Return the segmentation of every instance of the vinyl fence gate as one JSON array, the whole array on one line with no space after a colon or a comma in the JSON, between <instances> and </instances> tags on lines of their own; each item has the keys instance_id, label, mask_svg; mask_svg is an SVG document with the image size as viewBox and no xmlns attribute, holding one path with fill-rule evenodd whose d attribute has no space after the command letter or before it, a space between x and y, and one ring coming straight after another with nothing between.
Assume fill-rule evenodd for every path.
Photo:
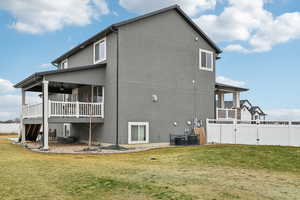
<instances>
[{"instance_id":1,"label":"vinyl fence gate","mask_svg":"<svg viewBox=\"0 0 300 200\"><path fill-rule=\"evenodd\" d=\"M260 145L270 145L293 146L300 146L300 121L252 121L230 120L223 120L207 119L206 127L207 129L207 143L230 144L237 144Z\"/></svg>"}]
</instances>

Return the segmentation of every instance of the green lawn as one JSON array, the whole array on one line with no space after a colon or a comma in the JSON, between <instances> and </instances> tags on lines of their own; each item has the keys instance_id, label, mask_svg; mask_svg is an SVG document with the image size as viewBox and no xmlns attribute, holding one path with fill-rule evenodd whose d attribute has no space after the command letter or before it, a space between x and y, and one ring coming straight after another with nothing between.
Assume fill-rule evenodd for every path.
<instances>
[{"instance_id":1,"label":"green lawn","mask_svg":"<svg viewBox=\"0 0 300 200\"><path fill-rule=\"evenodd\" d=\"M232 146L228 145L216 146L207 146L168 148L130 154L108 155L61 155L33 153L19 146L10 144L4 136L0 136L0 199L32 199L44 200L67 199L73 200L104 199L124 200L129 199L178 199L182 200L191 199L300 199L300 148L286 147L246 146Z\"/></svg>"}]
</instances>

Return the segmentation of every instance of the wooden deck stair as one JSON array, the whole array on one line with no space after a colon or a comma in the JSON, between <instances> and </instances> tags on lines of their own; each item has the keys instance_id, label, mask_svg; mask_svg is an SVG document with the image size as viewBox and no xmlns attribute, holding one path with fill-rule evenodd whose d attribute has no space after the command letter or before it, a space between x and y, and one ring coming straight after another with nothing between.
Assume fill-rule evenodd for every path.
<instances>
[{"instance_id":1,"label":"wooden deck stair","mask_svg":"<svg viewBox=\"0 0 300 200\"><path fill-rule=\"evenodd\" d=\"M31 141L36 141L37 138L41 128L41 124L27 124L25 128L26 134L26 140Z\"/></svg>"}]
</instances>

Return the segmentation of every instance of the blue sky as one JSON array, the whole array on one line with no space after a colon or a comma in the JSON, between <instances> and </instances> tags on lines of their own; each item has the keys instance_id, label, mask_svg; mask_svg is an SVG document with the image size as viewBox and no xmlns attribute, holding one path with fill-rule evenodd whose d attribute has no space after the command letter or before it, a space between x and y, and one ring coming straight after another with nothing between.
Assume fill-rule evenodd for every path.
<instances>
[{"instance_id":1,"label":"blue sky","mask_svg":"<svg viewBox=\"0 0 300 200\"><path fill-rule=\"evenodd\" d=\"M155 0L151 1L143 0L138 1L128 0L67 0L63 1L29 0L25 4L20 0L0 0L0 40L1 44L0 63L1 68L0 75L0 120L17 117L19 113L20 92L12 88L12 84L18 82L34 72L55 69L48 65L52 60L71 48L113 23L137 16L146 12L171 5L176 1L189 15L224 51L221 55L222 59L217 62L217 70L218 80L228 83L250 88L249 92L242 94L242 98L247 98L254 104L259 105L269 114L271 119L300 119L299 77L300 71L299 61L300 43L300 2L291 0L197 0L173 0L161 1ZM31 101L37 101L34 96Z\"/></svg>"}]
</instances>

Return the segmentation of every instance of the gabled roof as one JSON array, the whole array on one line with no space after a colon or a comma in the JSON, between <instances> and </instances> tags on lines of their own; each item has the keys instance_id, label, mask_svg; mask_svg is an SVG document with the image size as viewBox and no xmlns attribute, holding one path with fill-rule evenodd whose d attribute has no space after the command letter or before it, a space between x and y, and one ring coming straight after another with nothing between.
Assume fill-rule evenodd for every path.
<instances>
[{"instance_id":1,"label":"gabled roof","mask_svg":"<svg viewBox=\"0 0 300 200\"><path fill-rule=\"evenodd\" d=\"M244 107L247 108L248 111L253 115L258 109L258 113L261 115L267 115L267 114L263 112L261 108L258 106L252 106L252 105L249 100L245 99L247 100L240 100L240 108L243 109ZM233 101L224 101L224 107L228 109L234 108L233 107ZM246 105L245 107L245 103L248 102L251 106L249 109Z\"/></svg>"},{"instance_id":2,"label":"gabled roof","mask_svg":"<svg viewBox=\"0 0 300 200\"><path fill-rule=\"evenodd\" d=\"M250 106L249 110L253 105L250 103L250 101L246 99L244 100L240 100L241 107L245 105L247 102Z\"/></svg>"},{"instance_id":3,"label":"gabled roof","mask_svg":"<svg viewBox=\"0 0 300 200\"><path fill-rule=\"evenodd\" d=\"M221 83L215 83L215 89L218 90L223 90L238 91L240 92L247 91L250 89L235 86Z\"/></svg>"},{"instance_id":4,"label":"gabled roof","mask_svg":"<svg viewBox=\"0 0 300 200\"><path fill-rule=\"evenodd\" d=\"M250 110L253 115L257 110L259 110L259 114L262 115L266 115L259 106L253 106Z\"/></svg>"},{"instance_id":5,"label":"gabled roof","mask_svg":"<svg viewBox=\"0 0 300 200\"><path fill-rule=\"evenodd\" d=\"M242 105L241 108L242 109L246 108L251 114L251 109L244 105Z\"/></svg>"},{"instance_id":6,"label":"gabled roof","mask_svg":"<svg viewBox=\"0 0 300 200\"><path fill-rule=\"evenodd\" d=\"M229 109L233 108L233 101L224 101L224 107ZM241 108L246 107L247 107L248 111L250 108L248 110L248 107L243 105L245 104L244 103L247 101L248 101L250 105L251 105L249 101L247 100L240 100L240 106Z\"/></svg>"},{"instance_id":7,"label":"gabled roof","mask_svg":"<svg viewBox=\"0 0 300 200\"><path fill-rule=\"evenodd\" d=\"M111 25L106 28L100 32L75 47L61 56L52 61L52 64L56 64L63 60L79 51L81 49L85 48L86 46L95 42L101 38L113 32L117 31L119 27L138 21L143 19L157 15L163 13L173 10L177 11L190 26L199 34L203 37L210 46L216 50L217 54L218 54L222 53L221 49L200 29L198 25L195 24L191 18L187 16L183 10L177 5L174 5L169 7L165 8L152 12L148 13L144 15L127 20L114 24Z\"/></svg>"}]
</instances>

